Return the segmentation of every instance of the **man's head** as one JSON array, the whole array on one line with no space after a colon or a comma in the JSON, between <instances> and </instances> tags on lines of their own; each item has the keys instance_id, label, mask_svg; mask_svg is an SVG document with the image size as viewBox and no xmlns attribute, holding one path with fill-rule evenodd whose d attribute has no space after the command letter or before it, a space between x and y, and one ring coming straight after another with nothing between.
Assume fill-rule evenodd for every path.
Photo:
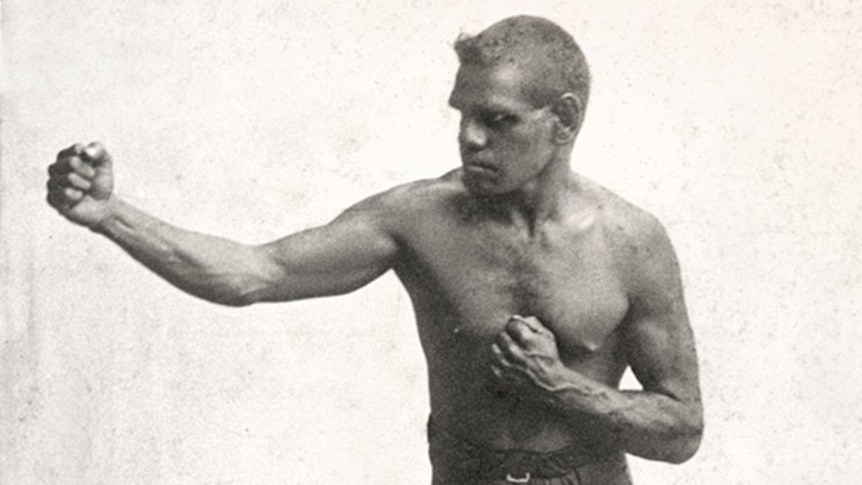
<instances>
[{"instance_id":1,"label":"man's head","mask_svg":"<svg viewBox=\"0 0 862 485\"><path fill-rule=\"evenodd\" d=\"M464 166L464 181L473 192L489 194L510 192L539 177L554 161L567 163L573 142L582 122L589 91L589 73L582 53L570 35L549 20L524 16L505 19L473 37L460 37L454 46L461 64L449 104L462 113L459 139Z\"/></svg>"},{"instance_id":2,"label":"man's head","mask_svg":"<svg viewBox=\"0 0 862 485\"><path fill-rule=\"evenodd\" d=\"M456 41L454 47L462 66L493 68L508 64L517 65L531 74L529 85L525 86L525 95L538 107L546 106L566 93L571 93L579 100L582 109L586 108L590 87L590 74L584 55L570 34L554 23L543 18L528 16L516 16L497 22L476 36L461 35Z\"/></svg>"}]
</instances>

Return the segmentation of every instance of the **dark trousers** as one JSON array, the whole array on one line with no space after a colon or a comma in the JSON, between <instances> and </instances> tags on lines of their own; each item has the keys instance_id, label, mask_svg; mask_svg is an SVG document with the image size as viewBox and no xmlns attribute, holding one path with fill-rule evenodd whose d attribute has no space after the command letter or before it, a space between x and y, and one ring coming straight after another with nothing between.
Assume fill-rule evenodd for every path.
<instances>
[{"instance_id":1,"label":"dark trousers","mask_svg":"<svg viewBox=\"0 0 862 485\"><path fill-rule=\"evenodd\" d=\"M428 421L429 452L433 469L433 485L505 485L518 484L541 485L632 485L625 456L622 452L602 453L574 446L550 453L540 453L518 450L496 450L484 448L459 438Z\"/></svg>"}]
</instances>

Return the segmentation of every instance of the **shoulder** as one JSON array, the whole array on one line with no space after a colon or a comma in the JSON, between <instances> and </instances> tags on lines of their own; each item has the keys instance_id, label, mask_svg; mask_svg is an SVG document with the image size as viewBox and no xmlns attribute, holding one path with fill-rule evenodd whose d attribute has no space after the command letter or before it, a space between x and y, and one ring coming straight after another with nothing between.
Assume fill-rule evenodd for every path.
<instances>
[{"instance_id":1,"label":"shoulder","mask_svg":"<svg viewBox=\"0 0 862 485\"><path fill-rule=\"evenodd\" d=\"M672 244L665 228L657 217L604 187L587 179L583 179L584 194L591 201L606 244L612 254L619 271L633 282L641 280L640 276L657 277L656 272L673 274L678 273L678 265Z\"/></svg>"},{"instance_id":2,"label":"shoulder","mask_svg":"<svg viewBox=\"0 0 862 485\"><path fill-rule=\"evenodd\" d=\"M369 217L377 220L381 223L391 227L397 227L406 222L413 221L420 217L426 217L442 209L464 192L464 187L460 180L459 172L455 170L436 178L418 180L396 186L362 200L347 209L341 216L354 216Z\"/></svg>"},{"instance_id":3,"label":"shoulder","mask_svg":"<svg viewBox=\"0 0 862 485\"><path fill-rule=\"evenodd\" d=\"M655 216L601 185L584 177L578 176L578 182L581 194L581 198L587 202L594 212L597 220L603 229L613 241L624 244L644 244L656 237L665 234L663 226Z\"/></svg>"}]
</instances>

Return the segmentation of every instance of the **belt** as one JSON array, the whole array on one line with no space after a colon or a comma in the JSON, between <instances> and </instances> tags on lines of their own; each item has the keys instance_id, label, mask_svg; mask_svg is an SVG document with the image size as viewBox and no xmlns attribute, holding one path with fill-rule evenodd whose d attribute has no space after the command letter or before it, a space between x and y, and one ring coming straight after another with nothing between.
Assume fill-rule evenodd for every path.
<instances>
[{"instance_id":1,"label":"belt","mask_svg":"<svg viewBox=\"0 0 862 485\"><path fill-rule=\"evenodd\" d=\"M561 477L584 465L600 462L609 458L609 451L600 451L576 444L550 452L538 452L525 450L491 449L474 444L460 438L437 426L430 419L428 424L429 454L435 470L455 479L505 480L510 483L528 483L531 478L544 479Z\"/></svg>"}]
</instances>

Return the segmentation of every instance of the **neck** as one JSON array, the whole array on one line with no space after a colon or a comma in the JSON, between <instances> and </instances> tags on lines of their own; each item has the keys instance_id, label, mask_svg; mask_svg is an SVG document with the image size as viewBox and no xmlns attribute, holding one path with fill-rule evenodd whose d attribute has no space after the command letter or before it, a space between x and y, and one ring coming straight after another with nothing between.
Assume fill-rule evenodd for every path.
<instances>
[{"instance_id":1,"label":"neck","mask_svg":"<svg viewBox=\"0 0 862 485\"><path fill-rule=\"evenodd\" d=\"M557 220L564 212L564 206L572 189L577 183L571 172L567 159L561 159L550 162L539 176L512 192L488 199L495 212L516 224L526 226L530 235L534 234L537 228L546 222Z\"/></svg>"}]
</instances>

